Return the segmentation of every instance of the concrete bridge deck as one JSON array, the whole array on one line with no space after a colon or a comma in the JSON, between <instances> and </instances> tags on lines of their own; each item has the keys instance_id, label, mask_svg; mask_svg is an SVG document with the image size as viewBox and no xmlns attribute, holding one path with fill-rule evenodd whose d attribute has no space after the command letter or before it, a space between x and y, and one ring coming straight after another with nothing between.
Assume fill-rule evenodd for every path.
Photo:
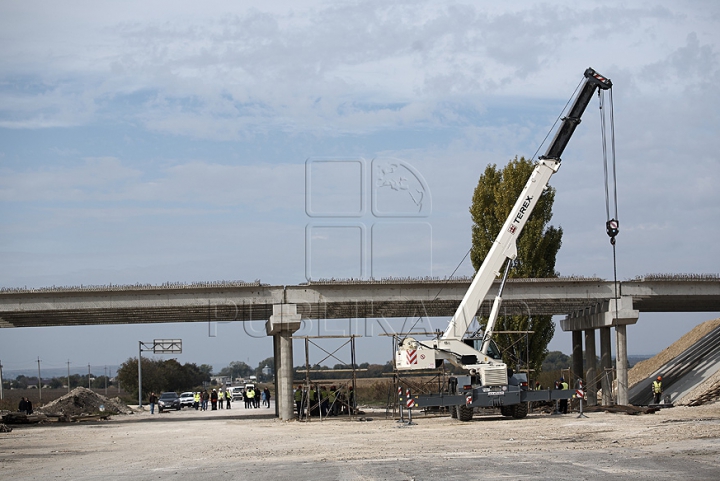
<instances>
[{"instance_id":1,"label":"concrete bridge deck","mask_svg":"<svg viewBox=\"0 0 720 481\"><path fill-rule=\"evenodd\" d=\"M18 289L0 289L0 328L79 325L223 321L266 321L266 333L273 336L278 410L281 419L291 419L293 415L292 381L293 377L292 333L299 329L302 319L392 318L452 316L472 281L468 279L424 280L409 279L374 281L316 282L292 286L270 286L259 283L223 282L196 285L72 287L30 290ZM613 326L616 332L618 404L628 403L626 325L636 322L640 312L720 312L720 278L716 276L691 276L682 276L641 278L617 283L593 278L511 279L504 290L503 314L567 315L560 327L573 333L573 379L595 379L595 372L608 373L611 369L610 331ZM610 403L610 380L605 374L602 378L603 403ZM600 331L601 367L595 367L595 332ZM497 284L486 298L480 310L488 312L497 289ZM593 386L588 392L590 401L595 398ZM586 348L583 356L583 333Z\"/></svg>"},{"instance_id":2,"label":"concrete bridge deck","mask_svg":"<svg viewBox=\"0 0 720 481\"><path fill-rule=\"evenodd\" d=\"M452 316L470 283L469 279L317 282L287 286L273 286L256 283L212 283L197 285L72 287L27 290L21 289L5 289L0 292L0 327L30 327L76 325L269 320L275 304L295 304L302 319L399 318L418 316L439 317ZM503 307L510 314L563 315L615 298L615 283L593 278L558 278L553 279L510 279L504 292ZM671 277L649 279L643 278L618 283L619 295L632 298L633 308L641 312L720 312L720 277ZM497 290L497 284L487 296L482 308L488 310Z\"/></svg>"}]
</instances>

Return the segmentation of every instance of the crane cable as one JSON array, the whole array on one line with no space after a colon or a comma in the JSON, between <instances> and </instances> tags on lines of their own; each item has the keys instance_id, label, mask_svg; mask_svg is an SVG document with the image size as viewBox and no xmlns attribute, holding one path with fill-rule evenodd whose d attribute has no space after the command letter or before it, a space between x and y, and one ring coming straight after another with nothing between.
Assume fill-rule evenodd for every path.
<instances>
[{"instance_id":1,"label":"crane cable","mask_svg":"<svg viewBox=\"0 0 720 481\"><path fill-rule=\"evenodd\" d=\"M612 172L612 185L613 193L611 202L608 157L607 132L605 110L605 102L603 90L598 90L600 109L604 175L606 218L606 231L613 249L613 265L615 308L617 318L618 302L617 261L616 252L616 237L619 232L616 163L614 124L614 113L612 88L609 92L610 140L610 152ZM611 219L611 209L613 216Z\"/></svg>"}]
</instances>

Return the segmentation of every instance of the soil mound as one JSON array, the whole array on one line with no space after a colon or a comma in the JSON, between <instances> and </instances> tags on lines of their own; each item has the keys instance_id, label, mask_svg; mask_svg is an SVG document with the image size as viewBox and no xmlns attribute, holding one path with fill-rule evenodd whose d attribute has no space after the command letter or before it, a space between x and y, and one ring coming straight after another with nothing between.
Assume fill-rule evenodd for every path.
<instances>
[{"instance_id":1,"label":"soil mound","mask_svg":"<svg viewBox=\"0 0 720 481\"><path fill-rule=\"evenodd\" d=\"M112 413L130 414L134 411L117 398L111 399L97 393L87 388L82 387L78 387L67 394L35 410L47 414L56 414L60 413L69 416L78 416L83 414Z\"/></svg>"},{"instance_id":2,"label":"soil mound","mask_svg":"<svg viewBox=\"0 0 720 481\"><path fill-rule=\"evenodd\" d=\"M697 326L667 348L652 358L639 362L628 372L629 386L631 387L649 377L664 365L678 356L720 325L720 318L713 320L707 321ZM693 406L715 402L720 399L720 370L712 376L699 384L690 392L675 401L675 404Z\"/></svg>"},{"instance_id":3,"label":"soil mound","mask_svg":"<svg viewBox=\"0 0 720 481\"><path fill-rule=\"evenodd\" d=\"M628 371L628 386L632 387L639 382L644 380L673 359L681 354L695 343L720 325L720 317L718 319L707 321L698 325L671 345L652 358L639 362Z\"/></svg>"}]
</instances>

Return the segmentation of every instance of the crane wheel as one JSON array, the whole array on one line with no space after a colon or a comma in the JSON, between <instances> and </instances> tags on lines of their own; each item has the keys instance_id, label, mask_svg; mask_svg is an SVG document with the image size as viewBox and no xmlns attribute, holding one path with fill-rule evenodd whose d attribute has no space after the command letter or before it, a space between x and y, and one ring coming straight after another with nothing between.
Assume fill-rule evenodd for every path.
<instances>
[{"instance_id":1,"label":"crane wheel","mask_svg":"<svg viewBox=\"0 0 720 481\"><path fill-rule=\"evenodd\" d=\"M500 412L502 416L509 417L513 416L514 412L514 406L506 406L504 405L500 407Z\"/></svg>"},{"instance_id":2,"label":"crane wheel","mask_svg":"<svg viewBox=\"0 0 720 481\"><path fill-rule=\"evenodd\" d=\"M460 421L466 422L471 420L473 416L474 408L467 406L461 405L457 407L457 414Z\"/></svg>"},{"instance_id":3,"label":"crane wheel","mask_svg":"<svg viewBox=\"0 0 720 481\"><path fill-rule=\"evenodd\" d=\"M456 406L450 406L449 409L450 413L450 417L453 419L458 419L457 408Z\"/></svg>"}]
</instances>

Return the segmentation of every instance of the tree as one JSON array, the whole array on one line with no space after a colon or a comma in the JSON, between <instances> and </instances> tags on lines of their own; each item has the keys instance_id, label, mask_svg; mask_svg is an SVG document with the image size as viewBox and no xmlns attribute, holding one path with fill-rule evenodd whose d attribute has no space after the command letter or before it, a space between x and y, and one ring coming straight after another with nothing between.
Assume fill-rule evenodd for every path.
<instances>
[{"instance_id":1,"label":"tree","mask_svg":"<svg viewBox=\"0 0 720 481\"><path fill-rule=\"evenodd\" d=\"M500 171L495 164L486 167L474 192L470 211L473 223L471 257L474 268L479 269L533 170L534 163L522 157L514 158ZM562 242L562 229L547 225L552 217L552 208L555 196L555 188L549 187L542 194L517 241L518 254L514 267L510 270L509 277L520 278L542 278L559 276L555 269L556 257ZM517 366L526 362L531 370L541 371L543 359L548 355L547 346L554 334L553 316L522 315L499 316L495 331L535 331L527 336L523 334L498 334L493 337L503 353L504 360L510 366Z\"/></svg>"},{"instance_id":2,"label":"tree","mask_svg":"<svg viewBox=\"0 0 720 481\"><path fill-rule=\"evenodd\" d=\"M173 391L177 392L190 390L210 380L209 375L192 363L181 364L175 359L161 360L142 358L142 387L143 393ZM130 358L118 368L117 378L121 387L133 395L137 395L138 391L137 358Z\"/></svg>"},{"instance_id":3,"label":"tree","mask_svg":"<svg viewBox=\"0 0 720 481\"><path fill-rule=\"evenodd\" d=\"M211 365L205 364L201 364L201 365L197 367L197 369L209 378L212 374L213 368Z\"/></svg>"},{"instance_id":4,"label":"tree","mask_svg":"<svg viewBox=\"0 0 720 481\"><path fill-rule=\"evenodd\" d=\"M262 381L272 380L274 372L274 357L268 357L260 362L255 370L255 374L258 380L264 380ZM268 367L270 370L270 375L266 376L263 372L264 367Z\"/></svg>"},{"instance_id":5,"label":"tree","mask_svg":"<svg viewBox=\"0 0 720 481\"><path fill-rule=\"evenodd\" d=\"M248 378L249 376L254 374L254 370L249 365L244 362L240 361L233 361L226 367L221 370L219 374L221 376L229 377L233 380L237 378Z\"/></svg>"}]
</instances>

